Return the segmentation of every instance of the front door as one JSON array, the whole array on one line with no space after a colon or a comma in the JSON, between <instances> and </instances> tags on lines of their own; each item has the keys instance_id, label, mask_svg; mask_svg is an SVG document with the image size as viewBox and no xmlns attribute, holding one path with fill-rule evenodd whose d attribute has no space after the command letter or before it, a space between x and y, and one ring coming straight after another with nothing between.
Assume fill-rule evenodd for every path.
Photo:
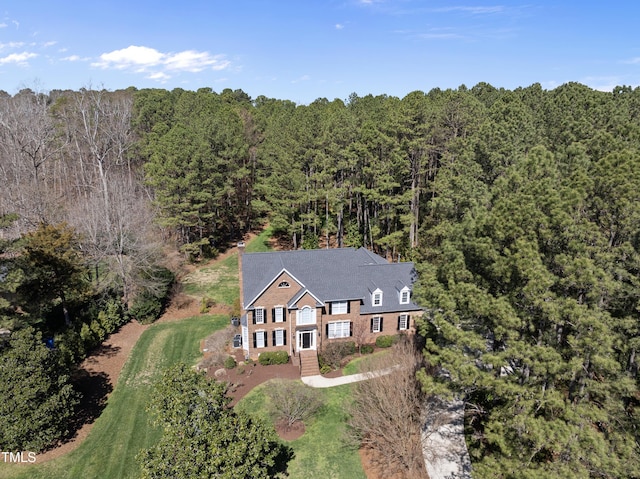
<instances>
[{"instance_id":1,"label":"front door","mask_svg":"<svg viewBox=\"0 0 640 479\"><path fill-rule=\"evenodd\" d=\"M303 332L302 335L302 349L310 349L312 345L312 333L310 332Z\"/></svg>"},{"instance_id":2,"label":"front door","mask_svg":"<svg viewBox=\"0 0 640 479\"><path fill-rule=\"evenodd\" d=\"M315 342L315 330L304 330L302 331L298 331L297 338L297 343L298 341L297 348L299 350L303 350L316 349Z\"/></svg>"}]
</instances>

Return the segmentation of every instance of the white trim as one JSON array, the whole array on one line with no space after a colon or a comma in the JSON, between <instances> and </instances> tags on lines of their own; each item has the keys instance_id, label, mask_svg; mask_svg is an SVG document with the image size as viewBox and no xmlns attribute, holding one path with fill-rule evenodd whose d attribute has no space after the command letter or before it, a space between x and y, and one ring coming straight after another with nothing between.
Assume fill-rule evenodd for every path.
<instances>
[{"instance_id":1,"label":"white trim","mask_svg":"<svg viewBox=\"0 0 640 479\"><path fill-rule=\"evenodd\" d=\"M346 338L351 336L351 320L344 320L342 321L335 321L327 323L328 327L328 333L327 335L328 339ZM346 329L346 335L344 333Z\"/></svg>"},{"instance_id":2,"label":"white trim","mask_svg":"<svg viewBox=\"0 0 640 479\"><path fill-rule=\"evenodd\" d=\"M398 328L400 331L404 331L409 329L410 322L410 318L408 314L400 314L399 317L399 328ZM404 322L404 328L403 325L403 320Z\"/></svg>"},{"instance_id":3,"label":"white trim","mask_svg":"<svg viewBox=\"0 0 640 479\"><path fill-rule=\"evenodd\" d=\"M265 330L257 330L259 331L255 331L256 337L256 349L261 349L267 347L267 331ZM260 345L260 336L262 339L262 345Z\"/></svg>"},{"instance_id":4,"label":"white trim","mask_svg":"<svg viewBox=\"0 0 640 479\"><path fill-rule=\"evenodd\" d=\"M372 321L371 332L376 333L377 333L381 332L382 328L381 329L382 317L380 316L374 316L373 318L372 316Z\"/></svg>"},{"instance_id":5,"label":"white trim","mask_svg":"<svg viewBox=\"0 0 640 479\"><path fill-rule=\"evenodd\" d=\"M399 303L402 304L409 304L410 302L411 292L410 288L409 288L405 286L402 290L399 291ZM406 293L406 300L403 300L405 295Z\"/></svg>"},{"instance_id":6,"label":"white trim","mask_svg":"<svg viewBox=\"0 0 640 479\"><path fill-rule=\"evenodd\" d=\"M311 325L316 324L317 320L316 313L316 309L306 305L301 309L297 310L296 321L296 325ZM310 310L310 317L308 321L303 321L303 312L308 311L306 310Z\"/></svg>"},{"instance_id":7,"label":"white trim","mask_svg":"<svg viewBox=\"0 0 640 479\"><path fill-rule=\"evenodd\" d=\"M296 351L307 350L316 350L317 348L316 333L317 329L310 329L308 330L301 330L297 331L296 336ZM302 342L302 334L311 334L310 348L302 349L303 340Z\"/></svg>"},{"instance_id":8,"label":"white trim","mask_svg":"<svg viewBox=\"0 0 640 479\"><path fill-rule=\"evenodd\" d=\"M249 329L248 325L242 325L241 328L242 339L243 345L242 343L243 350L247 352L247 356L248 355L250 346L250 342Z\"/></svg>"},{"instance_id":9,"label":"white trim","mask_svg":"<svg viewBox=\"0 0 640 479\"><path fill-rule=\"evenodd\" d=\"M371 303L373 307L378 307L382 306L383 302L383 292L379 288L372 292L371 299ZM379 298L379 301L377 301L377 298Z\"/></svg>"},{"instance_id":10,"label":"white trim","mask_svg":"<svg viewBox=\"0 0 640 479\"><path fill-rule=\"evenodd\" d=\"M264 307L256 307L253 312L255 320L255 324L266 324L266 311ZM259 321L258 314L257 316L258 311L261 311L260 319Z\"/></svg>"},{"instance_id":11,"label":"white trim","mask_svg":"<svg viewBox=\"0 0 640 479\"><path fill-rule=\"evenodd\" d=\"M273 345L274 346L284 346L284 340L286 332L286 330L281 328L279 328L274 330L275 332L275 341ZM281 335L280 341L278 341L278 336Z\"/></svg>"},{"instance_id":12,"label":"white trim","mask_svg":"<svg viewBox=\"0 0 640 479\"><path fill-rule=\"evenodd\" d=\"M331 315L343 314L347 314L349 310L348 304L349 302L345 300L346 301L332 301L331 304ZM336 311L336 306L340 304L340 311Z\"/></svg>"},{"instance_id":13,"label":"white trim","mask_svg":"<svg viewBox=\"0 0 640 479\"><path fill-rule=\"evenodd\" d=\"M309 294L312 298L316 300L316 303L320 305L324 305L325 303L316 296L310 291L306 288L303 293L297 298L295 302L290 304L289 307L294 308L292 307L297 307L298 302L302 300L306 294Z\"/></svg>"}]
</instances>

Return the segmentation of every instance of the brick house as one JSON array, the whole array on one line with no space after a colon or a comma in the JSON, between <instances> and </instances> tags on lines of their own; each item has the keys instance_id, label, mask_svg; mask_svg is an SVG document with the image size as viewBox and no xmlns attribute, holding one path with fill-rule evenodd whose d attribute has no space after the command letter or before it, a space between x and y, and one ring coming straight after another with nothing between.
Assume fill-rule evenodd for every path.
<instances>
[{"instance_id":1,"label":"brick house","mask_svg":"<svg viewBox=\"0 0 640 479\"><path fill-rule=\"evenodd\" d=\"M351 248L254 253L245 253L243 243L239 245L240 287L243 314L241 318L242 346L246 356L255 359L264 351L286 350L296 364L308 362L314 365L309 373L313 374L317 368L317 352L333 341L353 341L357 344L372 344L380 335L411 334L415 331L415 318L421 316L423 310L412 301L412 286L417 276L412 262L392 263L364 248L357 249Z\"/></svg>"}]
</instances>

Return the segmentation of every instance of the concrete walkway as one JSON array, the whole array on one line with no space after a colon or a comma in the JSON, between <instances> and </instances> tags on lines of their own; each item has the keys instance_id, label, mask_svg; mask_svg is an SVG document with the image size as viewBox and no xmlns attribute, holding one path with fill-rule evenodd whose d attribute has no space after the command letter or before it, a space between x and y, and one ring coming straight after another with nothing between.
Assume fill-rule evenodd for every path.
<instances>
[{"instance_id":1,"label":"concrete walkway","mask_svg":"<svg viewBox=\"0 0 640 479\"><path fill-rule=\"evenodd\" d=\"M301 377L302 382L311 387L318 388L327 388L361 381L389 374L396 368L389 368L382 370L373 372L361 373L333 378L327 378L320 375Z\"/></svg>"}]
</instances>

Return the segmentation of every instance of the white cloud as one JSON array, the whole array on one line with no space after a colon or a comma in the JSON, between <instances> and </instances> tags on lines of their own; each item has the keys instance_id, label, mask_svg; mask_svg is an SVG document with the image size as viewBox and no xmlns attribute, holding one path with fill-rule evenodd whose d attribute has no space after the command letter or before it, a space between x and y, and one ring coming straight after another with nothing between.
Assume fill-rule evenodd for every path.
<instances>
[{"instance_id":1,"label":"white cloud","mask_svg":"<svg viewBox=\"0 0 640 479\"><path fill-rule=\"evenodd\" d=\"M91 64L93 66L105 69L112 68L121 70L134 67L138 68L143 67L152 67L160 64L165 56L165 55L152 48L137 46L130 46L126 48L102 54L99 61Z\"/></svg>"},{"instance_id":2,"label":"white cloud","mask_svg":"<svg viewBox=\"0 0 640 479\"><path fill-rule=\"evenodd\" d=\"M293 84L305 81L307 81L311 80L311 77L308 75L304 75L299 78L292 81Z\"/></svg>"},{"instance_id":3,"label":"white cloud","mask_svg":"<svg viewBox=\"0 0 640 479\"><path fill-rule=\"evenodd\" d=\"M345 28L346 27L342 24L339 23L335 25L335 27L337 30L341 30Z\"/></svg>"},{"instance_id":4,"label":"white cloud","mask_svg":"<svg viewBox=\"0 0 640 479\"><path fill-rule=\"evenodd\" d=\"M62 61L67 61L72 62L79 61L82 59L77 55L72 55L65 57L61 58Z\"/></svg>"},{"instance_id":5,"label":"white cloud","mask_svg":"<svg viewBox=\"0 0 640 479\"><path fill-rule=\"evenodd\" d=\"M7 56L0 59L0 65L12 63L16 64L20 66L27 66L29 59L37 57L38 55L34 53L26 52L20 53L13 53Z\"/></svg>"},{"instance_id":6,"label":"white cloud","mask_svg":"<svg viewBox=\"0 0 640 479\"><path fill-rule=\"evenodd\" d=\"M207 68L215 70L222 70L228 67L230 62L224 59L223 55L212 55L207 52L200 52L189 50L180 53L167 55L164 63L169 70L175 70L193 72L199 72Z\"/></svg>"},{"instance_id":7,"label":"white cloud","mask_svg":"<svg viewBox=\"0 0 640 479\"><path fill-rule=\"evenodd\" d=\"M149 75L148 78L154 80L162 81L162 82L170 79L171 77L168 75L162 72L157 72Z\"/></svg>"},{"instance_id":8,"label":"white cloud","mask_svg":"<svg viewBox=\"0 0 640 479\"><path fill-rule=\"evenodd\" d=\"M164 53L149 47L132 45L126 48L102 54L97 62L90 64L94 67L105 69L127 70L139 73L147 73L148 78L160 81L165 81L172 77L166 72L189 72L194 73L209 69L217 71L223 70L229 67L231 63L222 55L213 55L208 52L202 52L190 50L174 53Z\"/></svg>"},{"instance_id":9,"label":"white cloud","mask_svg":"<svg viewBox=\"0 0 640 479\"><path fill-rule=\"evenodd\" d=\"M20 48L26 45L25 44L24 42L10 42L8 43L0 43L0 50L5 49L11 49Z\"/></svg>"},{"instance_id":10,"label":"white cloud","mask_svg":"<svg viewBox=\"0 0 640 479\"><path fill-rule=\"evenodd\" d=\"M45 47L49 47L57 44L57 42L55 41L48 41L50 42L46 42L42 45Z\"/></svg>"},{"instance_id":11,"label":"white cloud","mask_svg":"<svg viewBox=\"0 0 640 479\"><path fill-rule=\"evenodd\" d=\"M5 28L9 25L5 23L0 23L0 28Z\"/></svg>"}]
</instances>

